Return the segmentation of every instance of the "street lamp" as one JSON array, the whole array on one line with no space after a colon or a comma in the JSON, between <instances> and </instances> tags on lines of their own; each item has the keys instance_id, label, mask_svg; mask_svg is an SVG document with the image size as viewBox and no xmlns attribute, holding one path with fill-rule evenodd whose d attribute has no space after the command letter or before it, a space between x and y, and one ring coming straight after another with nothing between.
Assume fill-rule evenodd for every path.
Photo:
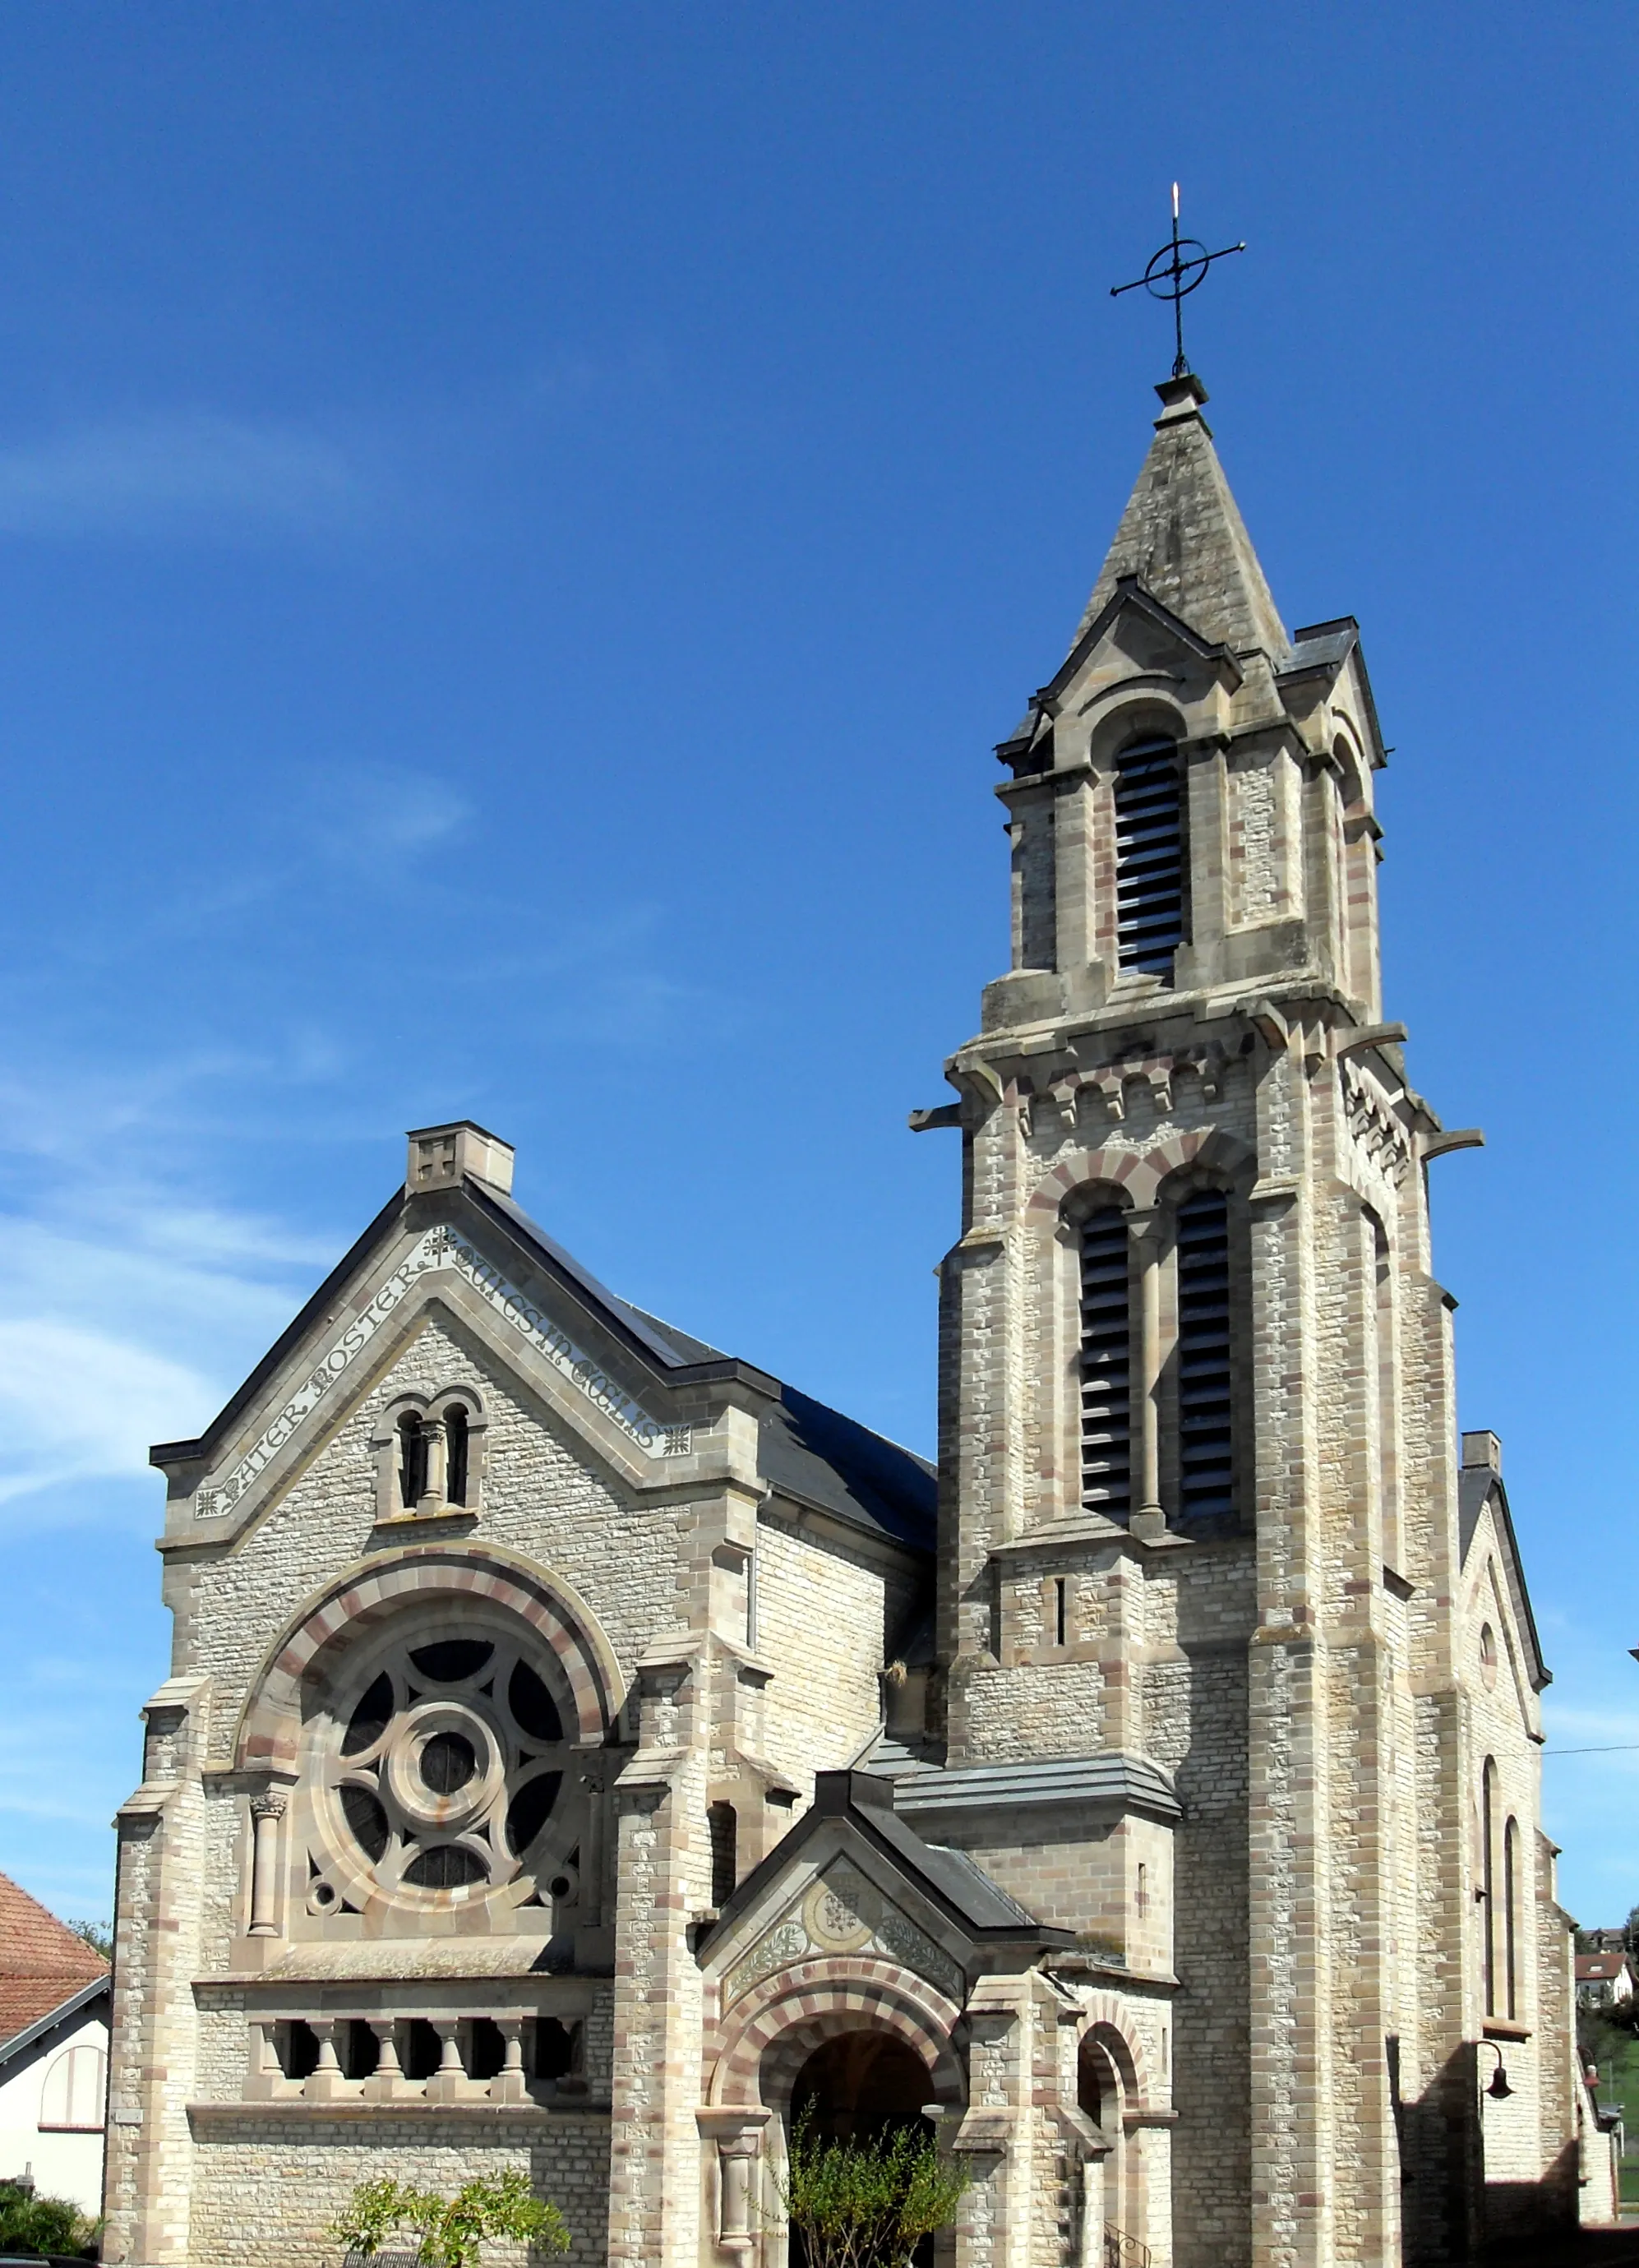
<instances>
[{"instance_id":1,"label":"street lamp","mask_svg":"<svg viewBox=\"0 0 1639 2268\"><path fill-rule=\"evenodd\" d=\"M1478 2045L1490 2048L1496 2057L1496 2066L1484 2090L1488 2096L1498 2101L1509 2098L1514 2092L1507 2078L1501 2046L1493 2041L1481 2041Z\"/></svg>"}]
</instances>

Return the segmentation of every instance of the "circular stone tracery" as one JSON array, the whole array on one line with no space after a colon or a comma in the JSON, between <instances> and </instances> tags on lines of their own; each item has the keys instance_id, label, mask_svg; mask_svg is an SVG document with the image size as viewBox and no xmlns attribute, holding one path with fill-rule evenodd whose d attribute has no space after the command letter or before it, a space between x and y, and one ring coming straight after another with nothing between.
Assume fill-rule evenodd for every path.
<instances>
[{"instance_id":1,"label":"circular stone tracery","mask_svg":"<svg viewBox=\"0 0 1639 2268\"><path fill-rule=\"evenodd\" d=\"M570 1751L561 1702L548 1682L556 1665L503 1631L454 1638L434 1637L424 1625L373 1648L342 1686L319 1731L317 1811L345 1869L384 1891L439 1894L532 1887L538 1873L567 1888L562 1834L552 1834Z\"/></svg>"}]
</instances>

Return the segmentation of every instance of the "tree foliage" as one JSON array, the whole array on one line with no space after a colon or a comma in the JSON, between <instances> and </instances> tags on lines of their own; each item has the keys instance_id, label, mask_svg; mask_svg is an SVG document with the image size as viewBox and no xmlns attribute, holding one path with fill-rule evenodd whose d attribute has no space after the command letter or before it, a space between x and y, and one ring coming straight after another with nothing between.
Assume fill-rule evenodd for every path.
<instances>
[{"instance_id":1,"label":"tree foliage","mask_svg":"<svg viewBox=\"0 0 1639 2268\"><path fill-rule=\"evenodd\" d=\"M70 2201L34 2195L31 2190L11 2183L0 2183L0 2250L42 2254L80 2255L93 2259L100 2225L88 2219Z\"/></svg>"},{"instance_id":2,"label":"tree foliage","mask_svg":"<svg viewBox=\"0 0 1639 2268\"><path fill-rule=\"evenodd\" d=\"M812 2106L800 2116L790 2138L787 2169L775 2183L791 2226L800 2231L809 2268L907 2268L922 2237L948 2224L969 2182L965 2169L941 2157L930 2136L908 2124L871 2139L827 2142L813 2132Z\"/></svg>"},{"instance_id":3,"label":"tree foliage","mask_svg":"<svg viewBox=\"0 0 1639 2268\"><path fill-rule=\"evenodd\" d=\"M562 2253L569 2250L570 2234L555 2205L533 2195L522 2171L511 2168L500 2175L471 2180L451 2198L384 2176L361 2183L331 2228L331 2235L349 2250L371 2256L383 2249L385 2240L401 2232L413 2238L415 2253L426 2268L476 2268L484 2241L494 2237L525 2242L536 2250Z\"/></svg>"}]
</instances>

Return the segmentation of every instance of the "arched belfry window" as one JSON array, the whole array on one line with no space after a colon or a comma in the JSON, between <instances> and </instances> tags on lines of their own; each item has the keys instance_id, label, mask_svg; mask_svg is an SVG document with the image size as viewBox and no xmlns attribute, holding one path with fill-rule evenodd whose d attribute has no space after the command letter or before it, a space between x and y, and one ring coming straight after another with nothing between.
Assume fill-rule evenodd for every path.
<instances>
[{"instance_id":1,"label":"arched belfry window","mask_svg":"<svg viewBox=\"0 0 1639 2268\"><path fill-rule=\"evenodd\" d=\"M1113 792L1115 830L1119 967L1171 977L1175 951L1186 935L1184 782L1178 743L1168 738L1147 738L1127 747L1117 756Z\"/></svg>"},{"instance_id":2,"label":"arched belfry window","mask_svg":"<svg viewBox=\"0 0 1639 2268\"><path fill-rule=\"evenodd\" d=\"M1119 1521L1126 1520L1131 1510L1130 1285L1128 1224L1121 1208L1105 1205L1089 1213L1082 1224L1080 1243L1082 1470L1084 1506Z\"/></svg>"},{"instance_id":3,"label":"arched belfry window","mask_svg":"<svg viewBox=\"0 0 1639 2268\"><path fill-rule=\"evenodd\" d=\"M1180 1206L1177 1217L1179 1478L1180 1515L1185 1522L1224 1517L1235 1510L1231 1279L1227 1199L1220 1191L1201 1190Z\"/></svg>"}]
</instances>

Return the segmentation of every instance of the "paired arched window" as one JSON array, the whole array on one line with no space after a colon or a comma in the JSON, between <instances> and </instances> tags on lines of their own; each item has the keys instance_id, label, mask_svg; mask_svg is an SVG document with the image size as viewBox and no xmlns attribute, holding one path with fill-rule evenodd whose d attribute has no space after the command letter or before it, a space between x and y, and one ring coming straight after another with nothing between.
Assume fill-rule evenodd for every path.
<instances>
[{"instance_id":1,"label":"paired arched window","mask_svg":"<svg viewBox=\"0 0 1639 2268\"><path fill-rule=\"evenodd\" d=\"M1171 977L1175 951L1186 934L1186 836L1183 771L1178 743L1170 738L1150 737L1132 743L1117 755L1113 784L1119 965L1122 968Z\"/></svg>"},{"instance_id":2,"label":"paired arched window","mask_svg":"<svg viewBox=\"0 0 1639 2268\"><path fill-rule=\"evenodd\" d=\"M429 1416L415 1410L402 1413L397 1422L397 1474L400 1505L404 1511L413 1511L430 1497L433 1503L467 1509L472 1503L472 1416L465 1403L452 1399Z\"/></svg>"},{"instance_id":3,"label":"paired arched window","mask_svg":"<svg viewBox=\"0 0 1639 2268\"><path fill-rule=\"evenodd\" d=\"M1481 1773L1481 1867L1484 1920L1483 1972L1486 2015L1512 2021L1518 2017L1521 1999L1521 1896L1523 1889L1518 1823L1514 1816L1501 1816L1499 1778L1495 1759L1487 1757Z\"/></svg>"},{"instance_id":4,"label":"paired arched window","mask_svg":"<svg viewBox=\"0 0 1639 2268\"><path fill-rule=\"evenodd\" d=\"M92 2132L103 2129L107 2062L103 2050L89 2042L62 2051L48 2067L42 2088L39 2127L43 2131Z\"/></svg>"},{"instance_id":5,"label":"paired arched window","mask_svg":"<svg viewBox=\"0 0 1639 2268\"><path fill-rule=\"evenodd\" d=\"M1084 1218L1079 1234L1081 1474L1083 1505L1123 1522L1147 1492L1152 1498L1163 1484L1160 1472L1143 1472L1141 1412L1150 1396L1172 1415L1176 1435L1166 1462L1173 1499L1166 1507L1179 1525L1224 1520L1236 1512L1233 1329L1229 1201L1220 1190L1201 1189L1187 1197L1172 1217L1171 1251L1176 1289L1174 1343L1147 1347L1136 1312L1138 1304L1128 1217L1116 1204L1099 1205ZM1162 1265L1161 1247L1151 1246L1150 1267ZM1157 1366L1153 1378L1143 1372L1147 1360Z\"/></svg>"}]
</instances>

